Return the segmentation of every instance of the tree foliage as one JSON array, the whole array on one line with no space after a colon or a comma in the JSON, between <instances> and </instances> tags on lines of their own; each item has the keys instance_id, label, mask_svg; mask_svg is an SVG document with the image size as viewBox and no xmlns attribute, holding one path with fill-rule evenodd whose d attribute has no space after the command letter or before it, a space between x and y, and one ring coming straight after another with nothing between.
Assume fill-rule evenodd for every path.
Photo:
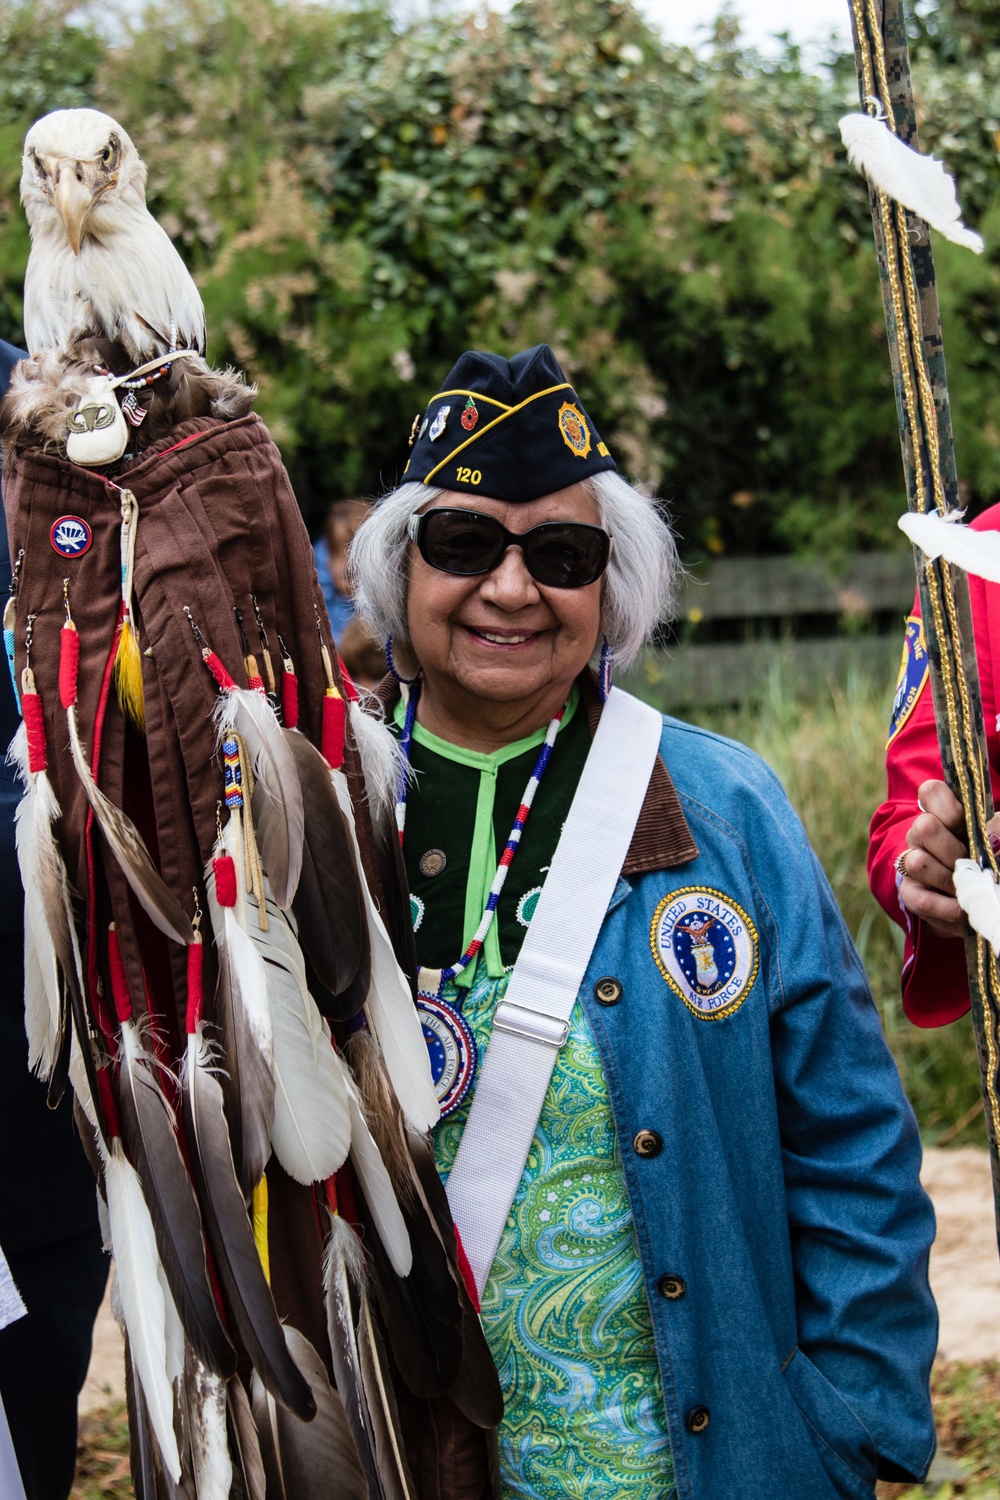
<instances>
[{"instance_id":1,"label":"tree foliage","mask_svg":"<svg viewBox=\"0 0 1000 1500\"><path fill-rule=\"evenodd\" d=\"M189 260L206 299L213 357L243 365L261 384L260 408L279 442L310 521L338 494L375 493L401 473L411 421L463 347L513 350L543 339L553 344L624 470L668 495L691 556L702 550L844 549L889 543L904 498L866 190L845 164L835 121L858 98L850 59L810 72L792 45L768 61L745 49L732 20L721 18L706 56L665 44L624 0L518 0L508 14L438 12L401 28L386 0L159 0L108 37L58 1L0 0L0 35L18 37L18 83L0 85L0 333L17 339L26 239L16 201L20 133L42 109L86 98L123 120L150 166L150 203ZM967 216L1000 244L1000 44L991 0L949 0L950 10L922 9L914 25L924 141L959 171ZM973 499L1000 498L999 263L937 246L961 472Z\"/></svg>"}]
</instances>

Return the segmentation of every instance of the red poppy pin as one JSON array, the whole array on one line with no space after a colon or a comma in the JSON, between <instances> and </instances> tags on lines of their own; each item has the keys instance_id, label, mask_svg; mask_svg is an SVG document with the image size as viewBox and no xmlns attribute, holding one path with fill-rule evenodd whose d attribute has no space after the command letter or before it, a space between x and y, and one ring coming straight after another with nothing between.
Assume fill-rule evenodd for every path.
<instances>
[{"instance_id":1,"label":"red poppy pin","mask_svg":"<svg viewBox=\"0 0 1000 1500\"><path fill-rule=\"evenodd\" d=\"M478 422L479 413L473 398L470 396L461 415L461 423L464 429L468 431L472 431Z\"/></svg>"}]
</instances>

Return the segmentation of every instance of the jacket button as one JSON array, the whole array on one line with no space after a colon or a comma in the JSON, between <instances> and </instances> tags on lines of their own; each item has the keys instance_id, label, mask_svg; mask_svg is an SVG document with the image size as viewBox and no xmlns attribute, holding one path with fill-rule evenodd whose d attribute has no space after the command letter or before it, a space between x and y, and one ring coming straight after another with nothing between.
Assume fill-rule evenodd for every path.
<instances>
[{"instance_id":1,"label":"jacket button","mask_svg":"<svg viewBox=\"0 0 1000 1500\"><path fill-rule=\"evenodd\" d=\"M594 986L594 996L600 1004L607 1006L615 1005L622 999L623 988L620 982L613 976L606 976L599 979Z\"/></svg>"},{"instance_id":2,"label":"jacket button","mask_svg":"<svg viewBox=\"0 0 1000 1500\"><path fill-rule=\"evenodd\" d=\"M663 1144L662 1138L657 1132L647 1129L642 1129L635 1136L633 1146L636 1153L641 1157L648 1158L655 1157L662 1150Z\"/></svg>"},{"instance_id":3,"label":"jacket button","mask_svg":"<svg viewBox=\"0 0 1000 1500\"><path fill-rule=\"evenodd\" d=\"M706 1431L710 1421L710 1413L708 1408L704 1406L695 1406L688 1414L686 1420L686 1426L689 1432L696 1435Z\"/></svg>"},{"instance_id":4,"label":"jacket button","mask_svg":"<svg viewBox=\"0 0 1000 1500\"><path fill-rule=\"evenodd\" d=\"M660 1277L657 1284L659 1292L668 1300L679 1300L686 1295L686 1282L681 1276L668 1272Z\"/></svg>"}]
</instances>

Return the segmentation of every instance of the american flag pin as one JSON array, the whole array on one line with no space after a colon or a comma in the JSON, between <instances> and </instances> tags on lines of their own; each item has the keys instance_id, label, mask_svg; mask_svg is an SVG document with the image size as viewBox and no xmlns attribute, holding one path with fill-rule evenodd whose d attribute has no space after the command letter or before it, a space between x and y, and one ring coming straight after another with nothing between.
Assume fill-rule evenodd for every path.
<instances>
[{"instance_id":1,"label":"american flag pin","mask_svg":"<svg viewBox=\"0 0 1000 1500\"><path fill-rule=\"evenodd\" d=\"M135 427L140 426L147 414L148 408L140 406L134 392L128 391L121 403L121 408L128 421Z\"/></svg>"}]
</instances>

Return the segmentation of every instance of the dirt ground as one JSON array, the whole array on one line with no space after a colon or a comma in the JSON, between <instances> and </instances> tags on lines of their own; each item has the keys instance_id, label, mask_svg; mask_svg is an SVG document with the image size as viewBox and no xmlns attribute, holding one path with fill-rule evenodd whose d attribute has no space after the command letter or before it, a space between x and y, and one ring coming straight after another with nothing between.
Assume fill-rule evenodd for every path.
<instances>
[{"instance_id":1,"label":"dirt ground","mask_svg":"<svg viewBox=\"0 0 1000 1500\"><path fill-rule=\"evenodd\" d=\"M949 1359L973 1362L1000 1357L1000 1263L995 1232L989 1163L986 1151L968 1148L955 1150L928 1150L924 1157L923 1182L933 1201L938 1219L937 1238L931 1255L931 1281L940 1312L940 1353ZM91 1411L124 1399L121 1338L106 1297L95 1330L93 1355L87 1381L81 1396L80 1410Z\"/></svg>"}]
</instances>

